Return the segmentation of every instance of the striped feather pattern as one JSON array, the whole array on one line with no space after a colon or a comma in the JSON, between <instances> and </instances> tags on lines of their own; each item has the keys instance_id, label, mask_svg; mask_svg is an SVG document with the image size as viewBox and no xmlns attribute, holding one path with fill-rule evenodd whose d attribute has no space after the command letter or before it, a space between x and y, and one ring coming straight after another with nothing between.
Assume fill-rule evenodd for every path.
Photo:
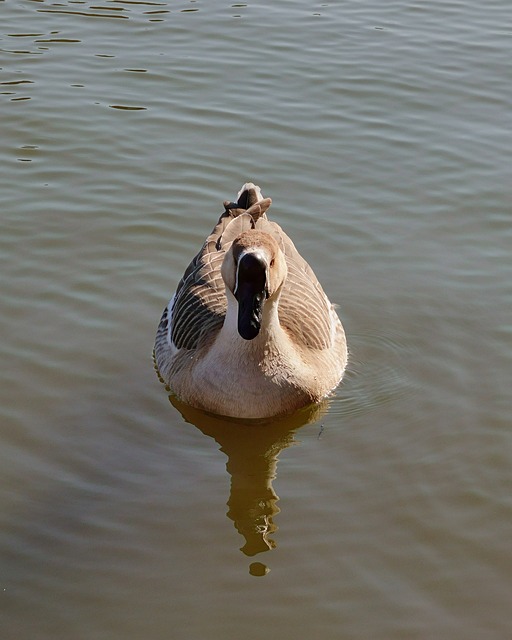
<instances>
[{"instance_id":1,"label":"striped feather pattern","mask_svg":"<svg viewBox=\"0 0 512 640\"><path fill-rule=\"evenodd\" d=\"M267 219L266 212L271 203L269 198L263 199L258 187L248 183L238 195L238 202L224 202L225 210L200 250L188 266L168 307L164 310L158 327L154 353L156 365L161 376L184 401L224 415L255 417L273 415L321 399L340 382L346 363L347 353L344 331L338 317L311 268L298 252L292 241L279 225ZM221 268L234 240L239 244L254 238L254 242L263 242L267 233L276 241L284 257L282 288L276 309L283 342L270 355L265 346L256 340L254 348L262 351L255 361L252 345L223 329L227 310L227 300ZM237 355L230 355L233 339L237 344ZM283 348L288 354L284 360L279 360ZM239 383L244 390L244 396L237 392ZM245 233L252 229L261 233L252 235ZM260 398L261 393L266 399L263 405ZM234 254L226 259L237 260Z\"/></svg>"}]
</instances>

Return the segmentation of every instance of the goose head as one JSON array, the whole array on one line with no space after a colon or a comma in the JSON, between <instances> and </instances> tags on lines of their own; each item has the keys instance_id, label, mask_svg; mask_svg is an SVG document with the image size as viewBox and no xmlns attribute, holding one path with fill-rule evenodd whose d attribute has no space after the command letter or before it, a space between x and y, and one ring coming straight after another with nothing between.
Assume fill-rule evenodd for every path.
<instances>
[{"instance_id":1,"label":"goose head","mask_svg":"<svg viewBox=\"0 0 512 640\"><path fill-rule=\"evenodd\" d=\"M278 298L287 274L287 267L284 255L275 239L268 233L252 229L244 232L235 238L224 259L221 271L227 290L234 298L238 306L237 313L237 329L240 336L246 340L252 340L258 335L267 315L266 311L269 307L273 307Z\"/></svg>"}]
</instances>

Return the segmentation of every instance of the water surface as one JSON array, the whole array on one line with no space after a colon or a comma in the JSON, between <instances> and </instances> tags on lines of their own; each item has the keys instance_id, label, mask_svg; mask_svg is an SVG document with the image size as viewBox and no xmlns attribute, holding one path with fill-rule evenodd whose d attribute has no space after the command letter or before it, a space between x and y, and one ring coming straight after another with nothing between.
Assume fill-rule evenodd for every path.
<instances>
[{"instance_id":1,"label":"water surface","mask_svg":"<svg viewBox=\"0 0 512 640\"><path fill-rule=\"evenodd\" d=\"M511 527L511 425L512 305L510 7L505 1L282 3L75 1L0 2L1 273L0 620L2 638L151 638L372 638L501 639L510 635L512 590ZM246 180L254 180L274 202L269 213L289 233L339 308L352 356L345 381L327 405L259 429L204 416L171 400L152 369L151 350L159 316L183 271L219 216L223 199L231 199Z\"/></svg>"}]
</instances>

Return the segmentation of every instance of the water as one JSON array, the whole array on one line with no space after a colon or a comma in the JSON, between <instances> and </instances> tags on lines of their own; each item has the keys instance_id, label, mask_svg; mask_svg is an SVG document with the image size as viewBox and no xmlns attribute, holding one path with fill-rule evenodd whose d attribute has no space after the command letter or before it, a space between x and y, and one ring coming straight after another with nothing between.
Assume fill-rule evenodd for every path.
<instances>
[{"instance_id":1,"label":"water","mask_svg":"<svg viewBox=\"0 0 512 640\"><path fill-rule=\"evenodd\" d=\"M398 638L501 639L509 636L512 622L510 373L512 354L511 170L510 8L504 0L434 3L382 2L229 4L220 2L36 1L0 2L1 277L0 620L2 638L174 638ZM207 417L170 401L152 369L151 348L161 309L228 198L250 179L274 200L270 213L295 241L340 309L352 356L346 380L328 405L260 429Z\"/></svg>"}]
</instances>

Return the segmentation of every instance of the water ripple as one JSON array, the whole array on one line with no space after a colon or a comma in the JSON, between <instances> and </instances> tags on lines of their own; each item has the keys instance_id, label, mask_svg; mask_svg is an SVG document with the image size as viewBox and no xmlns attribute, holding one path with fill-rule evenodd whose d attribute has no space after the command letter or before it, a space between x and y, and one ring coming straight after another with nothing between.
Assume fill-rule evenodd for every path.
<instances>
[{"instance_id":1,"label":"water ripple","mask_svg":"<svg viewBox=\"0 0 512 640\"><path fill-rule=\"evenodd\" d=\"M36 9L39 13L50 14L57 14L97 19L100 18L111 20L121 19L124 20L140 18L153 22L157 20L163 20L154 16L164 16L170 13L167 2L155 2L139 0L110 0L104 5L97 4L93 2L88 3L84 2L77 3L71 1L66 4L64 3L58 4L44 5L44 0L40 0L44 7ZM199 9L184 9L180 12L195 12ZM76 7L79 3L80 8Z\"/></svg>"},{"instance_id":2,"label":"water ripple","mask_svg":"<svg viewBox=\"0 0 512 640\"><path fill-rule=\"evenodd\" d=\"M375 410L383 405L411 395L416 388L407 364L412 355L417 349L400 336L371 333L349 335L349 362L344 379L331 405L330 414L346 418Z\"/></svg>"},{"instance_id":3,"label":"water ripple","mask_svg":"<svg viewBox=\"0 0 512 640\"><path fill-rule=\"evenodd\" d=\"M147 110L147 107L140 106L120 105L109 105L110 108L119 110L130 111L140 111Z\"/></svg>"},{"instance_id":4,"label":"water ripple","mask_svg":"<svg viewBox=\"0 0 512 640\"><path fill-rule=\"evenodd\" d=\"M7 638L124 638L165 637L220 638L265 635L334 638L509 638L512 589L510 560L511 340L510 106L512 102L510 8L505 1L283 3L108 0L0 2L2 214L0 218L1 355L0 528L2 635ZM217 442L186 422L169 402L151 367L151 349L161 309L230 197L248 179L258 182L274 202L271 213L311 264L346 325L350 357L347 374L318 424L300 430L302 446L283 449L273 490L281 497L276 550L265 590L249 576L234 523L244 526L266 500L263 492L226 518L226 498L243 485L246 498L255 486L254 465L272 461L273 448L258 448L234 424L214 430L219 440L233 437L229 476Z\"/></svg>"}]
</instances>

